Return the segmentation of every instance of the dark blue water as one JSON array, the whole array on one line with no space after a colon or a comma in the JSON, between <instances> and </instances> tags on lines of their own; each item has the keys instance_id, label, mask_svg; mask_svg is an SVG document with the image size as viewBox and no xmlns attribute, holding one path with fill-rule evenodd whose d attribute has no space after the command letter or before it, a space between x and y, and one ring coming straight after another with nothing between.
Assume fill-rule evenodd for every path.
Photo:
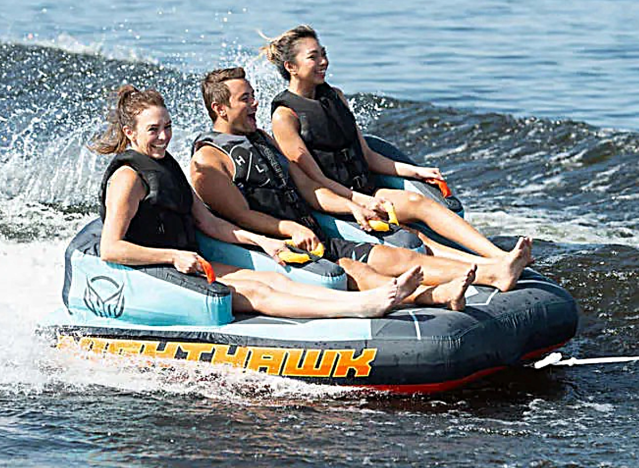
<instances>
[{"instance_id":1,"label":"dark blue water","mask_svg":"<svg viewBox=\"0 0 639 468\"><path fill-rule=\"evenodd\" d=\"M85 144L101 128L107 94L124 82L156 87L165 94L176 126L171 152L185 165L190 141L207 122L198 92L198 79L208 68L239 63L246 67L261 99L260 124L268 129L267 103L284 86L271 67L256 55L263 42L256 30L272 36L305 21L315 26L329 51L331 83L345 90L365 130L391 140L420 161L441 167L467 208L470 220L498 243L509 244L518 234L534 235L538 270L564 285L581 303L582 319L577 337L562 352L572 356L639 355L639 208L637 156L639 152L639 4L631 1L531 2L496 1L324 2L189 2L47 2L27 1L0 7L0 357L0 466L305 466L632 467L638 464L636 420L639 382L636 364L510 371L457 392L433 397L398 397L322 387L210 367L189 366L141 372L134 364L64 355L42 345L32 336L36 322L60 303L64 245L96 209L97 186L107 161L87 151Z\"/></svg>"}]
</instances>

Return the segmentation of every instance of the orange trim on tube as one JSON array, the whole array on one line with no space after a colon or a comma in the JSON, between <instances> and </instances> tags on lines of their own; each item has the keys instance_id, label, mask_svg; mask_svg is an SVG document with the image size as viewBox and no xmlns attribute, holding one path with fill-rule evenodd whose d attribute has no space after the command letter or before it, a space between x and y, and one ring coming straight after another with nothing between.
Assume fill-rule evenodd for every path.
<instances>
[{"instance_id":1,"label":"orange trim on tube","mask_svg":"<svg viewBox=\"0 0 639 468\"><path fill-rule=\"evenodd\" d=\"M441 192L444 198L448 198L452 195L452 191L444 180L431 178L432 179L427 179L428 184L436 185Z\"/></svg>"},{"instance_id":2,"label":"orange trim on tube","mask_svg":"<svg viewBox=\"0 0 639 468\"><path fill-rule=\"evenodd\" d=\"M216 276L214 270L212 266L207 260L200 258L199 261L201 267L204 272L206 277L209 284L213 283L216 279Z\"/></svg>"}]
</instances>

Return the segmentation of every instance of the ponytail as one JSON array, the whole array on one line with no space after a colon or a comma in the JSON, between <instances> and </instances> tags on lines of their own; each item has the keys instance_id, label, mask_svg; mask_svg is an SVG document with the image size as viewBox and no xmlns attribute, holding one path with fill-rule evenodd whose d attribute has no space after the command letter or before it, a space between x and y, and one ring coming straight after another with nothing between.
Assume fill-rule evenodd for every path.
<instances>
[{"instance_id":1,"label":"ponytail","mask_svg":"<svg viewBox=\"0 0 639 468\"><path fill-rule=\"evenodd\" d=\"M306 38L311 38L319 41L318 36L314 29L308 25L300 25L286 32L275 38L270 39L262 34L262 37L269 41L268 44L260 48L260 53L265 55L268 61L274 64L283 78L287 81L290 81L291 77L285 66L285 62L293 62L297 53L296 43L300 40Z\"/></svg>"},{"instance_id":2,"label":"ponytail","mask_svg":"<svg viewBox=\"0 0 639 468\"><path fill-rule=\"evenodd\" d=\"M155 106L162 107L166 107L163 99L159 92L153 89L149 89L142 91L139 90L132 85L127 84L120 87L117 91L115 97L115 106L109 110L106 118L108 126L104 133L96 138L89 146L91 150L100 154L117 154L125 151L130 142L124 132L124 127L127 126L134 129L136 127L137 115L147 108Z\"/></svg>"}]
</instances>

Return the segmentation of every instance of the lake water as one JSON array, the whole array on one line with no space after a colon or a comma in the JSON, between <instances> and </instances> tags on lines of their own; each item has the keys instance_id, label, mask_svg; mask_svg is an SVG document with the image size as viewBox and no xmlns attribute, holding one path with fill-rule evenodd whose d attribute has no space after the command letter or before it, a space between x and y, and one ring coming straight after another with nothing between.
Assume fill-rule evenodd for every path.
<instances>
[{"instance_id":1,"label":"lake water","mask_svg":"<svg viewBox=\"0 0 639 468\"><path fill-rule=\"evenodd\" d=\"M424 164L438 165L465 205L469 220L498 243L509 244L522 233L534 236L538 270L565 286L579 301L583 315L577 337L561 351L572 356L639 355L639 198L637 184L639 177L639 3L628 0L563 2L437 0L394 2L207 2L39 1L0 2L0 26L0 466L286 466L635 467L639 462L636 416L639 404L638 365L585 366L537 371L525 368L509 371L456 392L432 397L399 397L309 385L279 379L187 365L173 373L141 372L119 360L83 360L45 347L32 335L36 322L60 304L64 249L71 236L97 212L97 188L107 161L90 153L84 146L100 128L108 94L125 81L164 92L177 129L170 150L186 166L190 141L207 123L197 85L204 71L223 65L245 65L262 101L259 124L269 129L267 106L284 84L256 50L264 43L257 31L272 37L302 22L316 27L331 59L329 82L345 90L365 131L387 138Z\"/></svg>"}]
</instances>

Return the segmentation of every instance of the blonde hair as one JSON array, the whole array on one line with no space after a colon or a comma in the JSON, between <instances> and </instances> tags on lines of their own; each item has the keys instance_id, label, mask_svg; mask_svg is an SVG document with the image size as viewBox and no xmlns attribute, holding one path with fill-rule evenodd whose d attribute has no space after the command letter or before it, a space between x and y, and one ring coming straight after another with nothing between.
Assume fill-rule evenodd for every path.
<instances>
[{"instance_id":1,"label":"blonde hair","mask_svg":"<svg viewBox=\"0 0 639 468\"><path fill-rule=\"evenodd\" d=\"M302 39L311 38L319 41L318 36L314 29L308 25L301 25L289 30L277 37L272 39L262 36L269 41L267 45L262 47L260 51L265 54L267 59L276 66L280 74L286 81L290 81L291 76L285 67L285 62L293 62L297 53L296 43Z\"/></svg>"},{"instance_id":2,"label":"blonde hair","mask_svg":"<svg viewBox=\"0 0 639 468\"><path fill-rule=\"evenodd\" d=\"M124 132L123 128L127 126L131 128L135 128L137 121L137 116L146 109L155 106L166 108L163 98L160 93L153 89L149 89L141 91L129 84L120 87L116 92L114 107L110 109L107 115L107 121L109 124L105 132L94 140L89 146L90 149L100 154L107 154L120 153L126 150L129 141Z\"/></svg>"}]
</instances>

